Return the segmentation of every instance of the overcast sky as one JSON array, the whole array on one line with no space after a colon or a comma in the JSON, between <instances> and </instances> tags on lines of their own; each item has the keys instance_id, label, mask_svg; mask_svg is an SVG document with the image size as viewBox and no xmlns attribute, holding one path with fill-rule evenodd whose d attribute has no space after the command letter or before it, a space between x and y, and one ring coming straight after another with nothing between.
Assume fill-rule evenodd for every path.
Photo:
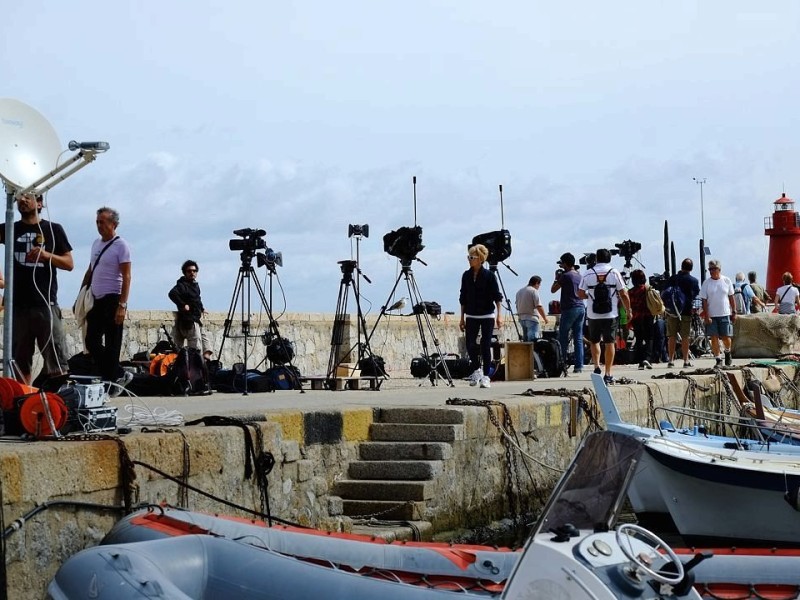
<instances>
[{"instance_id":1,"label":"overcast sky","mask_svg":"<svg viewBox=\"0 0 800 600\"><path fill-rule=\"evenodd\" d=\"M4 3L1 67L3 95L30 104L48 119L62 140L107 140L112 150L49 192L49 218L64 225L74 249L76 270L60 274L60 304L72 305L95 233L95 209L106 204L121 211L120 234L130 242L133 255L132 310L171 308L167 295L186 257L200 262L200 281L207 309L227 312L241 261L228 247L234 228L264 228L268 246L284 255L273 284L273 313L297 312L334 312L341 275L337 261L351 258L355 250L347 224L369 224L371 235L360 242L361 267L373 284L362 283L363 309L378 312L398 277L397 261L383 252L382 234L416 222L423 227L424 248L413 268L422 296L456 312L460 275L467 267L466 246L475 234L507 227L514 244L508 263L520 276L499 267L509 297L534 273L543 276L546 301L558 256L567 250L579 255L629 239L643 243L639 258L649 274L663 270L662 229L667 218L678 257L696 256L701 230L700 189L692 177L707 178L704 193L706 243L727 274L755 269L764 280L768 243L762 227L781 191L800 196L798 97L798 23L800 4L793 0L760 3L726 0L629 2L580 0L571 2L447 0L300 2L77 0L71 3L28 0ZM409 295L402 279L396 297ZM415 216L412 177L417 176ZM503 184L504 214L497 189Z\"/></svg>"}]
</instances>

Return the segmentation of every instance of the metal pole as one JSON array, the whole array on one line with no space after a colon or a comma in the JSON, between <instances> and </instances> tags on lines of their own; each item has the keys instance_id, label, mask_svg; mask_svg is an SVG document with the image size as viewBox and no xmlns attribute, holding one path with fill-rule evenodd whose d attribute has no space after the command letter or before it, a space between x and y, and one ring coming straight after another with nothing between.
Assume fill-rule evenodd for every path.
<instances>
[{"instance_id":1,"label":"metal pole","mask_svg":"<svg viewBox=\"0 0 800 600\"><path fill-rule=\"evenodd\" d=\"M705 243L704 218L704 200L703 187L706 182L706 178L698 179L700 178L692 178L700 187L701 213L701 234L703 242Z\"/></svg>"},{"instance_id":2,"label":"metal pole","mask_svg":"<svg viewBox=\"0 0 800 600\"><path fill-rule=\"evenodd\" d=\"M14 377L12 366L13 358L12 354L13 334L13 289L15 284L14 279L14 260L13 256L14 246L14 211L15 197L13 192L9 190L6 195L6 218L4 234L5 240L5 258L4 262L5 268L5 296L4 300L5 308L3 319L4 330L3 335L3 377Z\"/></svg>"}]
</instances>

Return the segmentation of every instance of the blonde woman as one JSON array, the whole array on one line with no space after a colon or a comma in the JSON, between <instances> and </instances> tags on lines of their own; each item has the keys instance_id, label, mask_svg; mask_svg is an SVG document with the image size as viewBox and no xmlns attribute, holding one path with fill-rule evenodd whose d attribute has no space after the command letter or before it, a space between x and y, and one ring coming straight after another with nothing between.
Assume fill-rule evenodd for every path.
<instances>
[{"instance_id":1,"label":"blonde woman","mask_svg":"<svg viewBox=\"0 0 800 600\"><path fill-rule=\"evenodd\" d=\"M502 297L495 274L483 266L489 255L488 249L483 244L477 244L469 248L468 253L469 268L462 275L459 299L461 307L460 328L465 334L466 346L473 372L469 379L471 386L479 385L483 388L490 388L489 370L491 363L491 341L495 325L498 329L502 327L501 301ZM481 337L479 345L477 339L479 333Z\"/></svg>"}]
</instances>

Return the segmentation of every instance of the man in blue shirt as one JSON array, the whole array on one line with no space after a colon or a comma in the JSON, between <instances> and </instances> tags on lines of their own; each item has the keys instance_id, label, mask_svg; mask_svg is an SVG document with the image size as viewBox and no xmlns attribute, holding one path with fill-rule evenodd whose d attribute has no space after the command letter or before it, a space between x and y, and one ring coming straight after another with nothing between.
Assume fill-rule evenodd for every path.
<instances>
[{"instance_id":1,"label":"man in blue shirt","mask_svg":"<svg viewBox=\"0 0 800 600\"><path fill-rule=\"evenodd\" d=\"M561 312L559 323L559 342L561 347L562 355L566 358L569 336L572 331L574 347L574 364L573 373L581 373L584 362L583 330L586 311L584 302L579 296L578 291L581 280L581 275L575 268L575 256L568 252L563 254L557 264L561 267L556 272L556 278L551 287L551 294L561 290L560 308Z\"/></svg>"}]
</instances>

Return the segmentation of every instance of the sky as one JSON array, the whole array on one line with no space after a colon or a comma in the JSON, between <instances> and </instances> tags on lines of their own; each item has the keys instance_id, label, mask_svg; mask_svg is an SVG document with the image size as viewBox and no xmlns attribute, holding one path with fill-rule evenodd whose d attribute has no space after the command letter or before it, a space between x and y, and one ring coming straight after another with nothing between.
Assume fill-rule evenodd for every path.
<instances>
[{"instance_id":1,"label":"sky","mask_svg":"<svg viewBox=\"0 0 800 600\"><path fill-rule=\"evenodd\" d=\"M797 118L800 4L793 0L758 3L737 0L564 2L451 0L258 2L238 0L76 0L70 3L30 0L6 3L0 69L4 97L28 103L51 123L66 150L68 140L108 140L112 149L48 192L46 217L63 225L74 249L75 272L59 274L61 306L71 306L87 265L97 207L112 206L122 214L118 231L132 246L131 310L172 309L167 294L187 257L196 260L206 309L225 313L231 306L243 261L228 245L238 228L265 229L264 244L284 257L273 276L252 262L273 312L335 312L342 285L341 260L360 259L362 308L368 315L410 292L396 259L383 252L383 235L402 226L422 226L424 247L411 267L420 296L458 314L459 275L467 268L467 247L474 235L506 228L512 235L512 255L498 269L508 298L539 273L545 302L559 255L568 250L577 256L630 239L643 244L634 264L650 274L663 272L662 233L666 220L678 259L697 256L700 233L728 276L753 269L765 280L768 243L763 226L781 192L800 197L800 123ZM349 224L369 224L369 237L348 237ZM349 313L355 311L354 286L346 286Z\"/></svg>"}]
</instances>

